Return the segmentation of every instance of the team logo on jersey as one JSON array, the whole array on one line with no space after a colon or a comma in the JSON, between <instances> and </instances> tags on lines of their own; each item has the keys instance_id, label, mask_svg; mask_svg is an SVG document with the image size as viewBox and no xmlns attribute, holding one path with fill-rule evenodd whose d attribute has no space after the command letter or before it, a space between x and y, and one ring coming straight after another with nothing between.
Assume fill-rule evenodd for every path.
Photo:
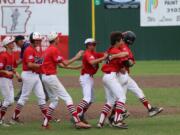
<instances>
[{"instance_id":1,"label":"team logo on jersey","mask_svg":"<svg viewBox=\"0 0 180 135\"><path fill-rule=\"evenodd\" d=\"M31 54L28 58L29 60L30 58L30 60L34 58Z\"/></svg>"},{"instance_id":2,"label":"team logo on jersey","mask_svg":"<svg viewBox=\"0 0 180 135\"><path fill-rule=\"evenodd\" d=\"M2 63L0 63L0 67L3 67L5 65Z\"/></svg>"},{"instance_id":3,"label":"team logo on jersey","mask_svg":"<svg viewBox=\"0 0 180 135\"><path fill-rule=\"evenodd\" d=\"M35 63L39 64L43 64L44 60L44 58L41 58L36 56L34 59L35 61Z\"/></svg>"}]
</instances>

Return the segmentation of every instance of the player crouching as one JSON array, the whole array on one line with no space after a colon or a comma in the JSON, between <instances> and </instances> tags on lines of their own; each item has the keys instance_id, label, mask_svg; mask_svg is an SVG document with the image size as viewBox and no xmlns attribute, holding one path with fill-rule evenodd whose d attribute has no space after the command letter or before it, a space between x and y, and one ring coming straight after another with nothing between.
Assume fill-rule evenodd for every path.
<instances>
[{"instance_id":1,"label":"player crouching","mask_svg":"<svg viewBox=\"0 0 180 135\"><path fill-rule=\"evenodd\" d=\"M3 40L2 44L4 45L2 46L6 48L6 51L1 54L0 59L0 86L2 95L4 99L4 100L1 107L0 116L0 125L5 126L9 126L8 124L4 123L4 117L6 113L8 107L14 103L14 89L12 80L14 75L16 75L16 76L19 81L21 81L21 78L19 74L15 71L15 69L17 66L16 60L14 54L13 55L14 41L14 37L7 37Z\"/></svg>"},{"instance_id":2,"label":"player crouching","mask_svg":"<svg viewBox=\"0 0 180 135\"><path fill-rule=\"evenodd\" d=\"M54 32L51 32L48 37L50 44L50 45L45 52L45 57L43 65L43 71L42 80L45 86L48 90L47 91L51 102L48 109L46 117L42 125L44 129L49 128L49 122L52 118L52 114L55 108L57 107L59 98L63 99L65 102L67 106L67 108L69 112L72 116L75 122L75 127L78 128L90 128L91 126L80 121L71 97L59 80L57 76L57 66L63 66L61 65L67 66L69 65L80 58L82 55L83 51L78 52L76 55L76 56L69 60L64 60L60 53L60 52L58 49L59 42L59 38L58 33Z\"/></svg>"}]
</instances>

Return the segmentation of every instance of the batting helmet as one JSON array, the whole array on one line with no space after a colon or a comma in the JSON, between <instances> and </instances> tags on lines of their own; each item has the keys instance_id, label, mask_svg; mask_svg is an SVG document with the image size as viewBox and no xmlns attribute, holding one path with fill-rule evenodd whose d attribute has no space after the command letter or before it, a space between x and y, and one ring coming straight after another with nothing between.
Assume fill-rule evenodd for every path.
<instances>
[{"instance_id":1,"label":"batting helmet","mask_svg":"<svg viewBox=\"0 0 180 135\"><path fill-rule=\"evenodd\" d=\"M136 38L136 36L134 32L130 31L125 31L127 32L123 32L123 41L129 45L132 45L134 42Z\"/></svg>"},{"instance_id":2,"label":"batting helmet","mask_svg":"<svg viewBox=\"0 0 180 135\"><path fill-rule=\"evenodd\" d=\"M33 42L37 40L42 40L41 34L38 32L33 32L32 34L31 32L29 39L31 43L35 43Z\"/></svg>"}]
</instances>

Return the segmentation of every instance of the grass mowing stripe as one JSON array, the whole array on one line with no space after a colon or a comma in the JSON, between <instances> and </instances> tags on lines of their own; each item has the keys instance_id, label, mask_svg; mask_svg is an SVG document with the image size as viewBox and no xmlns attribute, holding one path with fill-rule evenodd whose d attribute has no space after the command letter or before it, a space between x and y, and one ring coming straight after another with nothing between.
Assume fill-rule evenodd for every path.
<instances>
[{"instance_id":1,"label":"grass mowing stripe","mask_svg":"<svg viewBox=\"0 0 180 135\"><path fill-rule=\"evenodd\" d=\"M175 106L179 107L180 105L180 101L179 94L180 88L145 88L143 89L146 96L152 104L158 105L169 106ZM81 88L77 89L78 88L70 88L72 89L68 89L68 91L72 97L74 102L77 103L82 99L82 92ZM105 101L105 93L103 88L96 88L95 91L95 103L104 103ZM128 92L127 99L127 104L132 105L139 105L141 104L137 98L132 92ZM37 102L37 99L34 94L31 94L30 99L29 97L31 103Z\"/></svg>"},{"instance_id":2,"label":"grass mowing stripe","mask_svg":"<svg viewBox=\"0 0 180 135\"><path fill-rule=\"evenodd\" d=\"M23 134L30 135L58 135L72 135L70 134L77 135L85 135L83 134L90 135L100 135L98 134L108 135L110 134L117 135L121 134L126 135L153 135L151 134L160 135L176 135L180 134L180 130L179 126L180 120L180 115L175 115L177 116L160 116L152 118L133 119L129 118L127 121L128 125L129 125L129 129L125 130L118 129L116 128L111 128L107 126L106 126L102 129L97 129L96 126L97 120L91 120L90 122L93 126L93 128L88 130L87 129L77 130L73 128L72 127L71 123L67 122L63 122L59 124L55 123L52 124L52 129L47 131L48 130L42 130L40 127L41 123L39 122L35 122L27 123L23 126L19 125L15 125L7 128L4 128L0 126L0 134L3 135L25 135Z\"/></svg>"},{"instance_id":3,"label":"grass mowing stripe","mask_svg":"<svg viewBox=\"0 0 180 135\"><path fill-rule=\"evenodd\" d=\"M137 61L135 65L132 69L131 74L134 75L180 75L180 61ZM58 68L58 76L62 77L65 76L78 76L80 75L80 71L78 70L69 70L60 68L59 70ZM96 75L97 76L102 76L102 72L99 70ZM21 66L18 66L20 67L16 70L19 72L21 72ZM80 62L76 62L75 65L81 64L80 63Z\"/></svg>"}]
</instances>

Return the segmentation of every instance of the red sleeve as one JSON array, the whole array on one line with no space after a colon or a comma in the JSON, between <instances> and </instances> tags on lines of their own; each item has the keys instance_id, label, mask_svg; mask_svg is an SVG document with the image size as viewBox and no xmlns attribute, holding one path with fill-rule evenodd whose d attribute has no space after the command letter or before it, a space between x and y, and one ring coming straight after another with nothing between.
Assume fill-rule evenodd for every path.
<instances>
[{"instance_id":1,"label":"red sleeve","mask_svg":"<svg viewBox=\"0 0 180 135\"><path fill-rule=\"evenodd\" d=\"M97 53L96 51L96 57L98 58L102 58L104 55L105 54L101 52Z\"/></svg>"},{"instance_id":2,"label":"red sleeve","mask_svg":"<svg viewBox=\"0 0 180 135\"><path fill-rule=\"evenodd\" d=\"M110 52L107 53L112 54L117 54L121 52L119 49L114 48L108 51Z\"/></svg>"},{"instance_id":3,"label":"red sleeve","mask_svg":"<svg viewBox=\"0 0 180 135\"><path fill-rule=\"evenodd\" d=\"M64 59L61 55L59 51L58 50L54 50L54 52L52 54L53 61L56 63L61 63Z\"/></svg>"},{"instance_id":4,"label":"red sleeve","mask_svg":"<svg viewBox=\"0 0 180 135\"><path fill-rule=\"evenodd\" d=\"M26 49L24 53L25 62L27 63L32 62L34 62L34 56L35 58L34 53L34 51L29 49Z\"/></svg>"}]
</instances>

